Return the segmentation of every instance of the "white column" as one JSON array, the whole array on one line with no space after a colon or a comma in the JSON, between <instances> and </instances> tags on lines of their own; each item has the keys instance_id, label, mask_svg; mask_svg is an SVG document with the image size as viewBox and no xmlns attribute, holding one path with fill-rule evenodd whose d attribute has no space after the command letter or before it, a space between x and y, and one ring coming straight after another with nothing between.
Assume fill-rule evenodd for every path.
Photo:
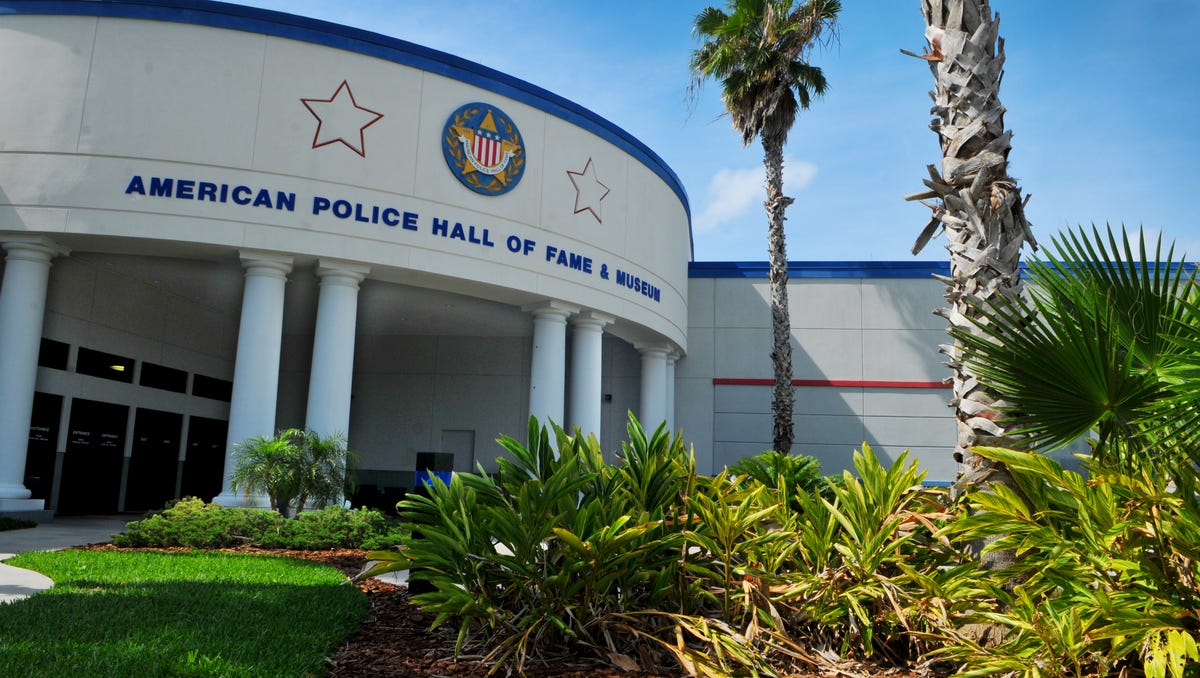
<instances>
[{"instance_id":1,"label":"white column","mask_svg":"<svg viewBox=\"0 0 1200 678\"><path fill-rule=\"evenodd\" d=\"M52 258L69 252L46 238L21 238L2 243L6 263L0 294L0 510L15 511L38 511L44 508L44 501L31 499L31 492L24 485L25 466L50 268Z\"/></svg>"},{"instance_id":2,"label":"white column","mask_svg":"<svg viewBox=\"0 0 1200 678\"><path fill-rule=\"evenodd\" d=\"M648 435L666 420L667 388L667 358L670 348L664 344L635 345L641 354L641 382L639 419Z\"/></svg>"},{"instance_id":3,"label":"white column","mask_svg":"<svg viewBox=\"0 0 1200 678\"><path fill-rule=\"evenodd\" d=\"M239 254L246 272L231 402L222 491L213 501L226 506L244 505L247 499L232 486L230 477L236 462L232 448L243 440L259 435L274 436L286 277L291 270L291 257L268 253L244 251ZM251 503L260 503L251 496Z\"/></svg>"},{"instance_id":4,"label":"white column","mask_svg":"<svg viewBox=\"0 0 1200 678\"><path fill-rule=\"evenodd\" d=\"M570 368L570 411L568 420L572 429L578 428L583 436L593 434L599 439L601 428L602 396L602 358L603 328L614 321L614 317L592 311L588 311L571 319L572 333L572 356Z\"/></svg>"},{"instance_id":5,"label":"white column","mask_svg":"<svg viewBox=\"0 0 1200 678\"><path fill-rule=\"evenodd\" d=\"M675 371L676 363L681 354L676 350L672 350L667 356L666 363L666 419L668 426L668 431L673 434L676 432L675 401Z\"/></svg>"},{"instance_id":6,"label":"white column","mask_svg":"<svg viewBox=\"0 0 1200 678\"><path fill-rule=\"evenodd\" d=\"M306 427L323 436L341 435L348 436L350 415L354 349L359 285L369 271L369 267L340 262L321 260L318 265L316 274L320 281L320 287L306 415Z\"/></svg>"},{"instance_id":7,"label":"white column","mask_svg":"<svg viewBox=\"0 0 1200 678\"><path fill-rule=\"evenodd\" d=\"M533 328L529 407L530 415L536 417L540 426L549 427L551 421L562 426L564 411L566 364L566 318L579 309L556 301L549 301L522 309L533 314Z\"/></svg>"}]
</instances>

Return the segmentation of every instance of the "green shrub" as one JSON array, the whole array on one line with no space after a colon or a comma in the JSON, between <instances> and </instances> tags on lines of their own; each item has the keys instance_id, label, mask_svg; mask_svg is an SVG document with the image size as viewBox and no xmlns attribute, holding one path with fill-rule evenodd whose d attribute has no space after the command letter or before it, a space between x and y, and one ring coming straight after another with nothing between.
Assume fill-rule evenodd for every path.
<instances>
[{"instance_id":1,"label":"green shrub","mask_svg":"<svg viewBox=\"0 0 1200 678\"><path fill-rule=\"evenodd\" d=\"M1195 675L1200 671L1200 621L1194 612L1200 608L1200 503L1191 466L1176 475L1173 483L1144 469L1137 473L1096 466L1087 479L1040 455L996 448L975 448L978 454L1003 463L1017 483L1018 491L998 487L994 493L974 492L969 497L973 512L951 523L944 532L957 541L992 540L987 549L1015 549L1019 559L1010 569L987 573L986 584L999 605L994 609L965 617L963 621L999 624L1010 630L997 647L985 647L958 633L949 634L952 643L938 654L966 664L965 675L1079 676L1139 672L1152 677Z\"/></svg>"},{"instance_id":2,"label":"green shrub","mask_svg":"<svg viewBox=\"0 0 1200 678\"><path fill-rule=\"evenodd\" d=\"M821 474L821 466L819 460L812 456L786 454L772 450L768 450L744 459L727 468L730 476L736 478L740 485L746 486L751 483L757 483L776 490L786 489L790 491L801 489L810 493L824 489L826 484Z\"/></svg>"},{"instance_id":3,"label":"green shrub","mask_svg":"<svg viewBox=\"0 0 1200 678\"><path fill-rule=\"evenodd\" d=\"M269 532L261 538L260 545L267 548L282 548L302 550L315 550L333 548L360 548L369 549L394 547L407 539L408 533L397 520L388 517L378 510L369 508L353 509L332 506L302 513L295 519L286 523L279 533Z\"/></svg>"},{"instance_id":4,"label":"green shrub","mask_svg":"<svg viewBox=\"0 0 1200 678\"><path fill-rule=\"evenodd\" d=\"M130 547L161 547L222 548L246 545L267 548L283 548L301 550L316 550L334 548L368 548L391 547L407 539L407 527L374 509L348 509L331 507L303 513L296 519L290 520L276 512L262 509L229 508L206 503L196 498L186 498L143 520L129 523L125 532L114 537L114 545Z\"/></svg>"},{"instance_id":5,"label":"green shrub","mask_svg":"<svg viewBox=\"0 0 1200 678\"><path fill-rule=\"evenodd\" d=\"M36 521L14 518L7 516L0 516L0 531L14 530L31 528L37 526Z\"/></svg>"},{"instance_id":6,"label":"green shrub","mask_svg":"<svg viewBox=\"0 0 1200 678\"><path fill-rule=\"evenodd\" d=\"M526 446L507 436L498 440L510 457L501 459L496 476L455 473L448 484L436 480L427 497L412 495L401 503L402 513L423 536L412 540L402 554L370 554L370 559L390 560L389 570L412 565L410 580L429 582L435 590L413 596L418 605L437 614L436 625L452 620L459 622L459 649L471 633L492 649L488 658L521 669L529 659L557 653L593 652L614 661L631 661L649 641L638 634L668 628L669 619L634 619L629 614L643 610L672 610L692 613L706 606L705 598L690 588L685 572L685 530L689 521L686 498L699 490L694 458L678 439L673 440L661 425L648 439L631 416L629 438L617 466L607 465L595 437L570 437L557 427L549 432L531 418Z\"/></svg>"},{"instance_id":7,"label":"green shrub","mask_svg":"<svg viewBox=\"0 0 1200 678\"><path fill-rule=\"evenodd\" d=\"M938 527L951 517L946 508L949 501L946 490L922 487L923 472L903 454L889 467L884 467L867 444L852 457L856 473L844 472L840 477L827 479L822 493L797 490L786 502L798 510L787 512L780 528L793 548L782 554L769 576L771 603L788 638L803 647L826 647L845 657L884 657L897 663L921 658L932 647L920 640L924 634L944 626L949 614L980 597L970 578L956 577L962 569L973 570L961 552L933 536Z\"/></svg>"},{"instance_id":8,"label":"green shrub","mask_svg":"<svg viewBox=\"0 0 1200 678\"><path fill-rule=\"evenodd\" d=\"M947 517L945 492L921 487L922 473L904 457L886 470L867 446L854 456L858 474L824 481L826 496L773 473L755 477L698 477L691 452L661 428L648 438L632 416L619 463L607 466L595 440L542 429L531 419L527 447L506 436L499 441L511 458L502 460L497 475L454 474L448 484L437 481L427 497L409 497L401 511L423 535L398 552L369 554L381 571L410 568L410 580L429 582L435 590L414 596L416 604L438 615L435 624L458 622L460 649L469 637L492 650L488 658L518 671L530 661L556 653L593 653L619 666L655 670L675 662L697 676L772 674L771 662L787 654L805 656L808 648L821 647L860 657L883 653L894 659L914 658L929 649L916 635L937 629L980 596L963 555L933 533Z\"/></svg>"}]
</instances>

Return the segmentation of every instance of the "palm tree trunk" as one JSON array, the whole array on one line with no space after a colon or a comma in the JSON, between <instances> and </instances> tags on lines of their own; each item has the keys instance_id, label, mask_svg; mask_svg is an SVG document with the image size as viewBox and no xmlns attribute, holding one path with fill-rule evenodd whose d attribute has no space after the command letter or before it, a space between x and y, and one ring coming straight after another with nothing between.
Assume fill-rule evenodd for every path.
<instances>
[{"instance_id":1,"label":"palm tree trunk","mask_svg":"<svg viewBox=\"0 0 1200 678\"><path fill-rule=\"evenodd\" d=\"M773 342L771 356L774 371L773 408L773 449L784 454L790 454L794 438L793 416L794 398L790 320L788 301L788 268L784 225L786 207L794 201L782 194L783 149L784 135L764 128L761 135L764 152L765 184L767 198L765 205L768 217L769 276Z\"/></svg>"},{"instance_id":2,"label":"palm tree trunk","mask_svg":"<svg viewBox=\"0 0 1200 678\"><path fill-rule=\"evenodd\" d=\"M929 165L928 190L908 197L933 208L933 217L913 248L915 255L941 227L947 232L950 267L946 297L950 307L936 311L954 327L979 335L980 310L987 303L1000 303L1021 295L1020 252L1023 245L1037 246L1024 212L1021 190L1008 174L1007 162L1012 132L1005 130L999 92L1004 60L1004 41L998 38L999 16L993 17L988 0L922 0L922 9L932 53L926 56L936 82L930 127L938 134L943 154L941 170ZM997 417L1004 404L963 362L958 342L940 347L952 371L953 399L957 422L955 458L963 463L955 489L999 483L1014 486L1006 471L970 451L973 445L1012 446L1016 444ZM1001 567L1012 559L1012 553L993 552L983 559L985 568Z\"/></svg>"}]
</instances>

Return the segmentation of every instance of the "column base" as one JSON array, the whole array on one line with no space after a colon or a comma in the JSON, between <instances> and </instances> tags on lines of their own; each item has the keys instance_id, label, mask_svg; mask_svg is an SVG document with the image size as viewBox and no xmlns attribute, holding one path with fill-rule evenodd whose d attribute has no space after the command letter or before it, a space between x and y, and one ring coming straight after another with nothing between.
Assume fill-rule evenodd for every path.
<instances>
[{"instance_id":1,"label":"column base","mask_svg":"<svg viewBox=\"0 0 1200 678\"><path fill-rule=\"evenodd\" d=\"M41 499L22 499L0 498L0 516L4 516L18 519L33 520L40 523L52 521L53 512L45 509L45 502Z\"/></svg>"},{"instance_id":2,"label":"column base","mask_svg":"<svg viewBox=\"0 0 1200 678\"><path fill-rule=\"evenodd\" d=\"M265 495L250 495L248 498L245 494L239 493L222 493L212 499L212 503L229 508L271 508L269 498Z\"/></svg>"},{"instance_id":3,"label":"column base","mask_svg":"<svg viewBox=\"0 0 1200 678\"><path fill-rule=\"evenodd\" d=\"M19 484L6 484L0 486L0 501L11 500L28 500L31 496L31 491L23 485Z\"/></svg>"}]
</instances>

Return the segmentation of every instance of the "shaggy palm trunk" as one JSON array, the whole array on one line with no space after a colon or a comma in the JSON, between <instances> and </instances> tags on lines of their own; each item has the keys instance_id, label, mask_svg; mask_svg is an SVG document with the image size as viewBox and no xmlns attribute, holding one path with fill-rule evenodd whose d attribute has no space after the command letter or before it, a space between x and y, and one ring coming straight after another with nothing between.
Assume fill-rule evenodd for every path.
<instances>
[{"instance_id":1,"label":"shaggy palm trunk","mask_svg":"<svg viewBox=\"0 0 1200 678\"><path fill-rule=\"evenodd\" d=\"M1023 293L1019 267L1022 244L1037 248L1024 212L1020 189L1008 174L1007 161L1012 133L1005 130L999 92L1004 57L1003 40L998 38L998 14L994 19L987 0L922 0L922 9L932 53L926 56L936 81L931 127L938 135L943 154L941 171L930 165L927 191L910 196L933 208L933 217L913 248L915 255L941 227L947 232L950 267L946 297L950 307L936 311L955 328L978 334L979 309L988 303L1002 303ZM955 489L998 483L1013 486L1006 470L970 452L973 445L1011 446L1015 444L997 418L1002 403L962 360L958 343L941 346L952 372L953 400L957 421L956 459L964 463ZM1012 560L1012 553L994 552L984 557L983 566L995 569Z\"/></svg>"},{"instance_id":2,"label":"shaggy palm trunk","mask_svg":"<svg viewBox=\"0 0 1200 678\"><path fill-rule=\"evenodd\" d=\"M790 454L794 438L793 416L794 402L794 389L792 379L792 356L790 322L788 303L788 268L784 225L786 207L794 201L782 194L783 146L785 133L763 129L761 138L764 151L765 185L767 197L765 204L768 217L769 276L773 342L771 356L774 373L774 384L772 405L774 414L773 433L773 450L785 454Z\"/></svg>"}]
</instances>

